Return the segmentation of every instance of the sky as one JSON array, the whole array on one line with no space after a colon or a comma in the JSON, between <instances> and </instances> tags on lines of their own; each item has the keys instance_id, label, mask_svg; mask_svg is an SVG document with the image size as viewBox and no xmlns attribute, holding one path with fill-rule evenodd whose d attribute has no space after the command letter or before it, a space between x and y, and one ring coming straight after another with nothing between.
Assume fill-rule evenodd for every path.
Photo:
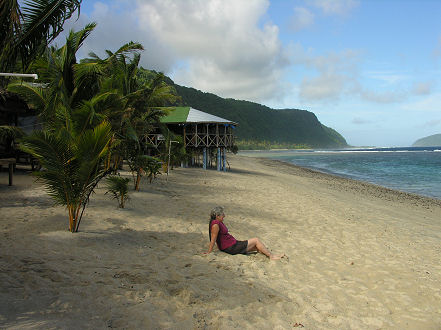
<instances>
[{"instance_id":1,"label":"sky","mask_svg":"<svg viewBox=\"0 0 441 330\"><path fill-rule=\"evenodd\" d=\"M78 30L90 22L97 22L97 27L84 43L78 55L81 59L91 51L103 56L106 49L114 51L129 41L140 42L145 48L141 57L141 66L163 72L178 84L213 93L223 97L252 101L277 109L302 109L314 112L322 124L334 128L353 146L408 146L420 138L441 132L441 1L437 0L111 0L83 0L80 16L65 23L65 32L71 29ZM63 45L66 34L57 37L56 44Z\"/></svg>"}]
</instances>

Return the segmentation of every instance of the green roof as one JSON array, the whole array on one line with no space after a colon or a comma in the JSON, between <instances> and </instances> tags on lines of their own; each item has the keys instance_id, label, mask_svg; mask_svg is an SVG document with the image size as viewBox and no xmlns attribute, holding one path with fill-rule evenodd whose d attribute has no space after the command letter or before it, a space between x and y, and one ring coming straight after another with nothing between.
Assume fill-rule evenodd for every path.
<instances>
[{"instance_id":1,"label":"green roof","mask_svg":"<svg viewBox=\"0 0 441 330\"><path fill-rule=\"evenodd\" d=\"M200 111L190 107L176 107L172 108L162 108L168 112L168 114L161 118L161 122L166 124L191 123L211 123L226 124L237 125L237 123L231 121L211 114Z\"/></svg>"},{"instance_id":2,"label":"green roof","mask_svg":"<svg viewBox=\"0 0 441 330\"><path fill-rule=\"evenodd\" d=\"M176 107L174 108L170 108L170 110L169 114L161 118L161 122L164 123L182 123L187 121L188 116L190 109L190 107Z\"/></svg>"}]
</instances>

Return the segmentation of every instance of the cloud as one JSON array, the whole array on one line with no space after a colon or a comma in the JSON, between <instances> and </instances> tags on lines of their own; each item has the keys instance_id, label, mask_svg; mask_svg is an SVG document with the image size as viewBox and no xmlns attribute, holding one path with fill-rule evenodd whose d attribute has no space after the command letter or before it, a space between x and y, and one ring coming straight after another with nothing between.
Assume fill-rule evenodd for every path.
<instances>
[{"instance_id":1,"label":"cloud","mask_svg":"<svg viewBox=\"0 0 441 330\"><path fill-rule=\"evenodd\" d=\"M399 91L385 91L380 92L364 88L360 88L359 91L360 96L365 100L368 101L376 103L384 104L401 102L407 98L407 93Z\"/></svg>"},{"instance_id":2,"label":"cloud","mask_svg":"<svg viewBox=\"0 0 441 330\"><path fill-rule=\"evenodd\" d=\"M55 42L59 45L64 45L66 37L70 29L79 30L92 21L97 22L97 26L95 29L85 41L78 54L79 58L87 57L89 52L94 52L103 57L106 56L105 50L115 51L128 42L133 41L141 43L145 49L141 57L141 65L147 68L163 72L170 72L176 59L172 51L163 45L160 39L155 35L145 26L141 26L138 22L138 15L132 3L125 1L110 1L108 2L96 2L89 17L86 13L82 12L78 20L71 20L66 23L64 29L66 30L59 36Z\"/></svg>"},{"instance_id":3,"label":"cloud","mask_svg":"<svg viewBox=\"0 0 441 330\"><path fill-rule=\"evenodd\" d=\"M281 83L283 69L290 63L278 37L279 30L277 26L271 23L260 23L269 6L269 2L265 0L250 1L244 0L182 0L178 1L164 0L153 0L151 1L138 1L137 16L141 26L146 30L151 31L184 65L174 67L174 79L178 83L215 93L221 96L240 98L257 101L261 101L273 97L277 91L283 90Z\"/></svg>"},{"instance_id":4,"label":"cloud","mask_svg":"<svg viewBox=\"0 0 441 330\"><path fill-rule=\"evenodd\" d=\"M430 128L440 126L441 122L441 119L433 119L424 123L423 127L428 127Z\"/></svg>"},{"instance_id":5,"label":"cloud","mask_svg":"<svg viewBox=\"0 0 441 330\"><path fill-rule=\"evenodd\" d=\"M359 117L355 117L354 119L353 117L352 123L358 125L362 125L369 124L372 122L370 121Z\"/></svg>"},{"instance_id":6,"label":"cloud","mask_svg":"<svg viewBox=\"0 0 441 330\"><path fill-rule=\"evenodd\" d=\"M384 104L397 103L407 99L407 92L403 90L384 90L378 91L363 86L359 68L361 61L361 52L349 49L339 52L331 52L324 55L314 56L312 50L306 50L299 44L291 45L291 52L294 64L302 65L316 72L303 77L299 86L299 98L303 101L338 101L342 95L349 97L354 96L373 103ZM404 79L406 76L389 73L378 73L372 74L377 79L383 80L391 85Z\"/></svg>"},{"instance_id":7,"label":"cloud","mask_svg":"<svg viewBox=\"0 0 441 330\"><path fill-rule=\"evenodd\" d=\"M439 113L441 108L441 93L439 92L437 93L433 93L429 95L419 98L417 101L404 104L401 108L404 110L409 111L415 111L428 113L432 112L435 113Z\"/></svg>"},{"instance_id":8,"label":"cloud","mask_svg":"<svg viewBox=\"0 0 441 330\"><path fill-rule=\"evenodd\" d=\"M300 86L300 90L299 95L301 99L308 100L330 100L338 98L342 92L344 88L345 84L345 80L343 76L335 73L325 73L316 77L308 78L304 78Z\"/></svg>"},{"instance_id":9,"label":"cloud","mask_svg":"<svg viewBox=\"0 0 441 330\"><path fill-rule=\"evenodd\" d=\"M133 41L141 42L145 49L141 57L141 66L163 72L180 84L193 87L225 97L230 97L256 101L263 101L278 97L288 89L283 80L283 71L289 64L289 58L279 39L279 29L275 24L262 22L269 7L268 0L167 0L141 0L135 1L113 0L104 2L96 2L89 17L82 11L79 21L67 23L67 29L74 26L77 31L93 19L98 25L94 32L87 38L79 54L80 57L86 57L89 51L93 51L105 57L105 48L114 51L126 42ZM64 40L59 38L58 44L64 44Z\"/></svg>"},{"instance_id":10,"label":"cloud","mask_svg":"<svg viewBox=\"0 0 441 330\"><path fill-rule=\"evenodd\" d=\"M352 10L359 6L360 1L354 0L309 0L309 3L313 6L319 9L326 15L332 15L345 16L349 14Z\"/></svg>"},{"instance_id":11,"label":"cloud","mask_svg":"<svg viewBox=\"0 0 441 330\"><path fill-rule=\"evenodd\" d=\"M393 85L404 81L408 79L409 79L409 75L407 75L402 73L398 73L394 71L382 70L384 71L369 71L364 74L369 78L379 80L388 85Z\"/></svg>"},{"instance_id":12,"label":"cloud","mask_svg":"<svg viewBox=\"0 0 441 330\"><path fill-rule=\"evenodd\" d=\"M306 8L302 7L298 7L294 8L294 13L290 20L290 28L296 32L311 26L314 24L314 15L311 11Z\"/></svg>"},{"instance_id":13,"label":"cloud","mask_svg":"<svg viewBox=\"0 0 441 330\"><path fill-rule=\"evenodd\" d=\"M432 82L418 82L420 83L415 83L413 86L413 93L417 95L428 95L431 93L432 89Z\"/></svg>"},{"instance_id":14,"label":"cloud","mask_svg":"<svg viewBox=\"0 0 441 330\"><path fill-rule=\"evenodd\" d=\"M338 53L332 52L325 55L317 56L312 55L312 51L304 49L299 43L291 47L291 52L294 64L303 65L310 69L316 71L315 76L307 76L302 79L299 88L299 96L302 100L307 101L337 100L344 93L350 92L357 83L357 78L359 55L358 51L346 50Z\"/></svg>"}]
</instances>

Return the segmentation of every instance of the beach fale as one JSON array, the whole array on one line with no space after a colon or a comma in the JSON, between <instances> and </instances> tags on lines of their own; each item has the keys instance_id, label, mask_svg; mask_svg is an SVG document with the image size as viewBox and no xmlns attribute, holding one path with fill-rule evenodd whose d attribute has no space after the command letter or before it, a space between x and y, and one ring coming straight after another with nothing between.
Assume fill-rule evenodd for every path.
<instances>
[{"instance_id":1,"label":"beach fale","mask_svg":"<svg viewBox=\"0 0 441 330\"><path fill-rule=\"evenodd\" d=\"M226 150L231 149L234 144L234 139L233 130L238 124L227 119L215 116L190 107L174 107L170 108L162 108L168 110L169 114L161 119L161 123L166 124L168 129L172 132L183 137L184 145L187 151L193 154L191 162L193 166L200 164L202 159L202 166L205 170L212 165L214 158L216 163L216 167L218 171L226 171ZM149 143L156 147L165 142L164 141L162 134L157 130L147 136L145 142ZM185 167L189 164L180 164Z\"/></svg>"}]
</instances>

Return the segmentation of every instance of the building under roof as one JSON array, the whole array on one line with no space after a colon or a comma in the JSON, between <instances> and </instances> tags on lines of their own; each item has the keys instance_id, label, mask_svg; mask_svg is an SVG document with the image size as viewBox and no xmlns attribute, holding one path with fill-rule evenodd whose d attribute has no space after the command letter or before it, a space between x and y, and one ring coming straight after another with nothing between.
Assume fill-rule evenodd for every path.
<instances>
[{"instance_id":1,"label":"building under roof","mask_svg":"<svg viewBox=\"0 0 441 330\"><path fill-rule=\"evenodd\" d=\"M214 157L218 170L226 170L226 150L231 149L234 145L234 139L233 130L238 124L232 121L200 111L190 107L175 107L173 108L166 108L168 114L161 119L161 123L166 124L168 129L172 132L183 137L184 145L188 153L192 154L192 165L198 164L200 159L205 170L212 163ZM146 142L157 147L164 141L162 134L156 132L148 135Z\"/></svg>"}]
</instances>

